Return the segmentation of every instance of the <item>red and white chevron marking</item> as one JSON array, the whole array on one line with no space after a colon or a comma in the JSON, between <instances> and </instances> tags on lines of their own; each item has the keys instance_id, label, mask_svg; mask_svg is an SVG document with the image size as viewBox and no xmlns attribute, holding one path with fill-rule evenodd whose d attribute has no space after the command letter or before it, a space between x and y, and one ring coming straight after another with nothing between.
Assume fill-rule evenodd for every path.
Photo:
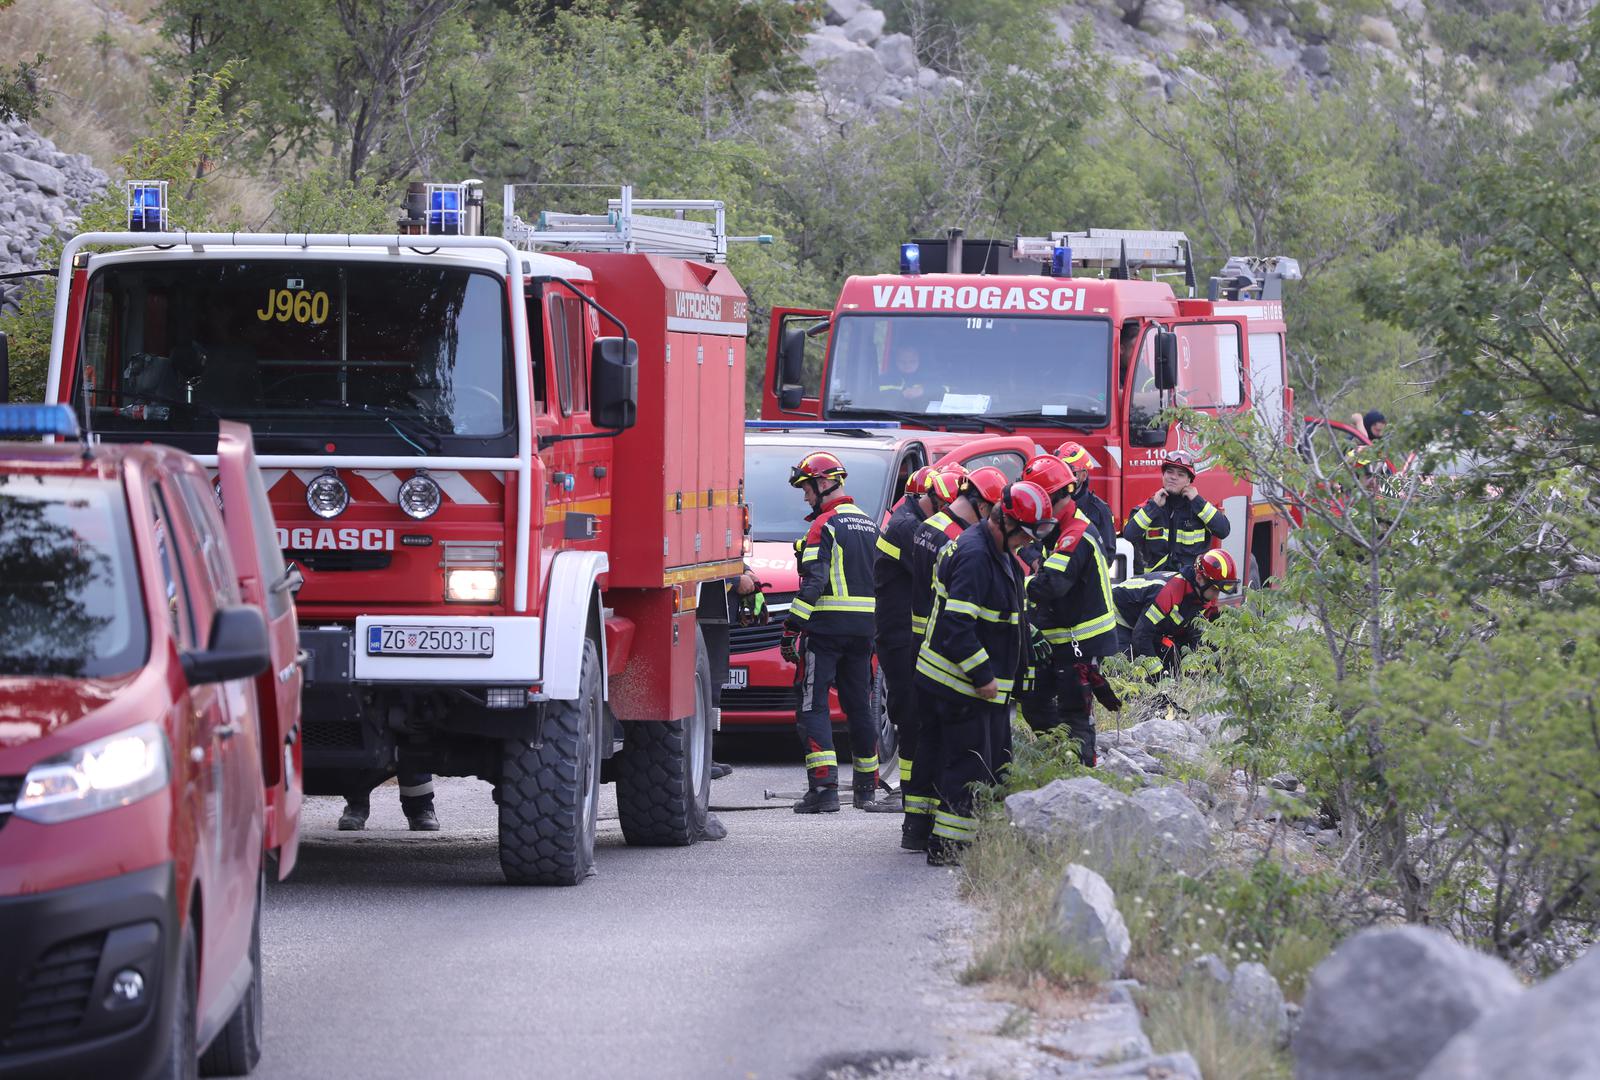
<instances>
[{"instance_id":1,"label":"red and white chevron marking","mask_svg":"<svg viewBox=\"0 0 1600 1080\"><path fill-rule=\"evenodd\" d=\"M485 471L464 472L454 471L429 471L428 475L439 484L445 502L465 506L480 506L503 501L505 481L504 473ZM385 502L397 506L400 486L414 474L385 470L364 470L339 470L338 475L349 489L352 502ZM262 469L262 476L270 497L276 500L303 499L307 485L324 471L319 469Z\"/></svg>"}]
</instances>

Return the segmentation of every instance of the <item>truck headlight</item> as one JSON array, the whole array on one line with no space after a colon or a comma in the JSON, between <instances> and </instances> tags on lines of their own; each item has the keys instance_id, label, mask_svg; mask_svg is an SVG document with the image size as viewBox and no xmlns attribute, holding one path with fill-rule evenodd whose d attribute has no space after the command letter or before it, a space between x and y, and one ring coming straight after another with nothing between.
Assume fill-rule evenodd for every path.
<instances>
[{"instance_id":1,"label":"truck headlight","mask_svg":"<svg viewBox=\"0 0 1600 1080\"><path fill-rule=\"evenodd\" d=\"M449 602L483 603L488 604L498 602L500 594L500 575L498 569L448 568L444 572L445 600Z\"/></svg>"},{"instance_id":2,"label":"truck headlight","mask_svg":"<svg viewBox=\"0 0 1600 1080\"><path fill-rule=\"evenodd\" d=\"M439 508L442 502L442 493L439 484L425 473L419 470L416 475L405 481L398 490L397 500L403 512L414 519L421 520L432 516Z\"/></svg>"},{"instance_id":3,"label":"truck headlight","mask_svg":"<svg viewBox=\"0 0 1600 1080\"><path fill-rule=\"evenodd\" d=\"M36 764L27 773L14 808L15 816L43 824L60 823L129 804L167 787L170 770L168 744L162 728L154 723L145 723L78 747L66 754Z\"/></svg>"},{"instance_id":4,"label":"truck headlight","mask_svg":"<svg viewBox=\"0 0 1600 1080\"><path fill-rule=\"evenodd\" d=\"M349 505L349 492L347 487L334 470L329 469L312 480L307 486L306 497L308 508L317 516L324 519L330 519L340 515Z\"/></svg>"}]
</instances>

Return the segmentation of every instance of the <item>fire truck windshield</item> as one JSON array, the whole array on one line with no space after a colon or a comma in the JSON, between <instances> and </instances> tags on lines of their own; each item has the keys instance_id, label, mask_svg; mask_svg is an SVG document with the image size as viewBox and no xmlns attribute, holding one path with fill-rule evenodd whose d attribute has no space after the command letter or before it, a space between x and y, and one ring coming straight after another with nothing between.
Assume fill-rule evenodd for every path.
<instances>
[{"instance_id":1,"label":"fire truck windshield","mask_svg":"<svg viewBox=\"0 0 1600 1080\"><path fill-rule=\"evenodd\" d=\"M146 659L148 629L144 617L121 481L86 477L43 477L37 474L0 473L0 600L0 676L106 677L136 670Z\"/></svg>"},{"instance_id":2,"label":"fire truck windshield","mask_svg":"<svg viewBox=\"0 0 1600 1080\"><path fill-rule=\"evenodd\" d=\"M825 416L868 415L947 417L1032 420L1076 426L1101 426L1108 421L1111 326L1105 319L1029 316L844 314L835 322L825 395Z\"/></svg>"},{"instance_id":3,"label":"fire truck windshield","mask_svg":"<svg viewBox=\"0 0 1600 1080\"><path fill-rule=\"evenodd\" d=\"M451 267L310 259L238 261L187 259L112 265L95 274L88 291L79 379L71 399L96 433L160 439L193 449L213 441L218 417L251 423L258 447L270 452L321 451L330 438L368 452L505 452L515 425L504 283L489 274Z\"/></svg>"}]
</instances>

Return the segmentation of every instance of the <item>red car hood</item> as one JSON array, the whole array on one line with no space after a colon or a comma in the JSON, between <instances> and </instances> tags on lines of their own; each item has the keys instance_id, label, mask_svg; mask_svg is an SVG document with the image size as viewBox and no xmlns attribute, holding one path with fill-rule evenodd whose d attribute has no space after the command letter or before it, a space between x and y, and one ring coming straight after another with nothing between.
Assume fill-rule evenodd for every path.
<instances>
[{"instance_id":1,"label":"red car hood","mask_svg":"<svg viewBox=\"0 0 1600 1080\"><path fill-rule=\"evenodd\" d=\"M750 568L756 579L764 584L767 592L775 594L792 594L798 590L798 577L795 555L792 542L772 541L755 541L748 561Z\"/></svg>"},{"instance_id":2,"label":"red car hood","mask_svg":"<svg viewBox=\"0 0 1600 1080\"><path fill-rule=\"evenodd\" d=\"M77 679L57 677L0 677L0 750L21 746L49 735L63 727L111 703L136 677L137 672L106 679Z\"/></svg>"}]
</instances>

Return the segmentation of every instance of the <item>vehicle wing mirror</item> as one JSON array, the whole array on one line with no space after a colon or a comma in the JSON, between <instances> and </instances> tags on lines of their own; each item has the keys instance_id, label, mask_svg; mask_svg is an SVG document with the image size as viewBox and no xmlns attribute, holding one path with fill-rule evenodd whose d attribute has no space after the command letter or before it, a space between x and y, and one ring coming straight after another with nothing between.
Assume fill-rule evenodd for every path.
<instances>
[{"instance_id":1,"label":"vehicle wing mirror","mask_svg":"<svg viewBox=\"0 0 1600 1080\"><path fill-rule=\"evenodd\" d=\"M292 595L297 595L305 583L303 572L297 563L290 561L287 566L283 575L271 588L273 593L281 593L286 592Z\"/></svg>"},{"instance_id":2,"label":"vehicle wing mirror","mask_svg":"<svg viewBox=\"0 0 1600 1080\"><path fill-rule=\"evenodd\" d=\"M1178 361L1178 344L1176 332L1169 330L1159 330L1156 335L1155 350L1155 368L1154 373L1155 385L1158 390L1167 391L1175 389L1177 383Z\"/></svg>"},{"instance_id":3,"label":"vehicle wing mirror","mask_svg":"<svg viewBox=\"0 0 1600 1080\"><path fill-rule=\"evenodd\" d=\"M4 332L0 332L0 404L9 403L9 345L7 336Z\"/></svg>"},{"instance_id":4,"label":"vehicle wing mirror","mask_svg":"<svg viewBox=\"0 0 1600 1080\"><path fill-rule=\"evenodd\" d=\"M254 677L270 667L270 641L265 620L260 610L247 604L219 608L213 617L207 646L204 650L182 653L182 670L191 686Z\"/></svg>"},{"instance_id":5,"label":"vehicle wing mirror","mask_svg":"<svg viewBox=\"0 0 1600 1080\"><path fill-rule=\"evenodd\" d=\"M779 379L780 391L790 386L798 386L802 383L806 334L804 328L792 327L785 327L782 332L782 341L780 347ZM798 396L795 400L795 406L799 404Z\"/></svg>"},{"instance_id":6,"label":"vehicle wing mirror","mask_svg":"<svg viewBox=\"0 0 1600 1080\"><path fill-rule=\"evenodd\" d=\"M604 337L594 340L591 356L591 417L596 425L621 430L629 429L636 423L638 403L638 344L634 338Z\"/></svg>"},{"instance_id":7,"label":"vehicle wing mirror","mask_svg":"<svg viewBox=\"0 0 1600 1080\"><path fill-rule=\"evenodd\" d=\"M802 386L795 384L783 386L779 392L779 405L782 410L792 412L799 409L803 401L804 390Z\"/></svg>"}]
</instances>

